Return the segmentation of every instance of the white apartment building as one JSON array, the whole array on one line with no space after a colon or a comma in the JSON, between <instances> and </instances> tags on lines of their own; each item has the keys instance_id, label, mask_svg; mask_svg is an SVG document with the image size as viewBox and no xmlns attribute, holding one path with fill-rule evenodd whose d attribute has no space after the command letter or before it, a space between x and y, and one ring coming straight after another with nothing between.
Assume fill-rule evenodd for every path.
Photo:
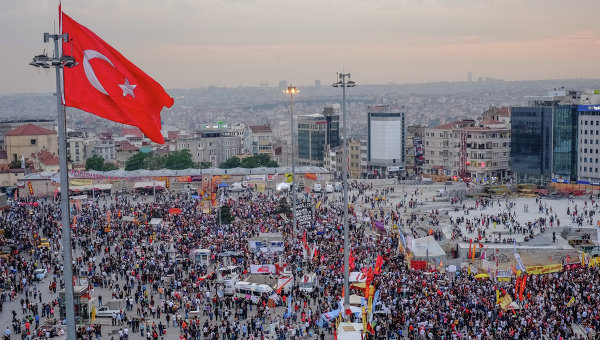
<instances>
[{"instance_id":1,"label":"white apartment building","mask_svg":"<svg viewBox=\"0 0 600 340\"><path fill-rule=\"evenodd\" d=\"M423 141L424 157L424 169L426 173L449 176L461 176L461 150L466 151L465 164L466 176L477 181L492 181L504 179L508 176L510 153L510 128L505 127L503 122L497 123L491 120L481 121L485 124L478 124L473 120L465 120L457 122L449 123L437 127L425 129Z\"/></svg>"}]
</instances>

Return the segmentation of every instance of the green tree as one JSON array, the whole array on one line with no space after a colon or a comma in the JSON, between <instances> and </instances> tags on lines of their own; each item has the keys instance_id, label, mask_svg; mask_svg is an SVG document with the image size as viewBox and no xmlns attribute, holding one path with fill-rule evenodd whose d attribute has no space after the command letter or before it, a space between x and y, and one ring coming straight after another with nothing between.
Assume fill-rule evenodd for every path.
<instances>
[{"instance_id":1,"label":"green tree","mask_svg":"<svg viewBox=\"0 0 600 340\"><path fill-rule=\"evenodd\" d=\"M104 159L96 155L95 155L90 158L86 159L86 170L89 170L104 171L104 168L105 164Z\"/></svg>"},{"instance_id":2,"label":"green tree","mask_svg":"<svg viewBox=\"0 0 600 340\"><path fill-rule=\"evenodd\" d=\"M102 171L108 171L117 170L118 168L118 166L116 164L112 163L105 163L103 167Z\"/></svg>"},{"instance_id":3,"label":"green tree","mask_svg":"<svg viewBox=\"0 0 600 340\"><path fill-rule=\"evenodd\" d=\"M208 169L212 168L212 163L207 161L203 161L199 163L198 166L199 169Z\"/></svg>"},{"instance_id":4,"label":"green tree","mask_svg":"<svg viewBox=\"0 0 600 340\"><path fill-rule=\"evenodd\" d=\"M165 159L165 166L167 169L178 170L193 168L194 164L192 160L192 156L188 149L184 149L184 150L173 152L167 155Z\"/></svg>"},{"instance_id":5,"label":"green tree","mask_svg":"<svg viewBox=\"0 0 600 340\"><path fill-rule=\"evenodd\" d=\"M222 169L227 169L240 167L240 165L241 161L239 157L233 156L225 161L218 166Z\"/></svg>"},{"instance_id":6,"label":"green tree","mask_svg":"<svg viewBox=\"0 0 600 340\"><path fill-rule=\"evenodd\" d=\"M271 160L270 156L266 154L260 154L244 158L241 162L240 167L245 168L268 167L277 167L279 166L276 162Z\"/></svg>"},{"instance_id":7,"label":"green tree","mask_svg":"<svg viewBox=\"0 0 600 340\"><path fill-rule=\"evenodd\" d=\"M230 224L234 219L231 213L229 205L224 205L218 210L220 211L221 219L221 224Z\"/></svg>"},{"instance_id":8,"label":"green tree","mask_svg":"<svg viewBox=\"0 0 600 340\"><path fill-rule=\"evenodd\" d=\"M140 152L138 152L128 159L126 163L125 170L130 171L142 169L146 168L145 167L146 159L148 154Z\"/></svg>"}]
</instances>

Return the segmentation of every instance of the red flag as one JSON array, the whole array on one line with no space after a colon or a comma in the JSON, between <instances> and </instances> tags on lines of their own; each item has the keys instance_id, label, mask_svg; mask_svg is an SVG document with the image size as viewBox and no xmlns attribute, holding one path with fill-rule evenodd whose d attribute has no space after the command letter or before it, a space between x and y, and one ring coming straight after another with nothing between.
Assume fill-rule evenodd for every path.
<instances>
[{"instance_id":1,"label":"red flag","mask_svg":"<svg viewBox=\"0 0 600 340\"><path fill-rule=\"evenodd\" d=\"M381 266L382 266L384 262L382 257L379 254L376 259L375 268L374 270L374 274L380 274L381 270Z\"/></svg>"},{"instance_id":2,"label":"red flag","mask_svg":"<svg viewBox=\"0 0 600 340\"><path fill-rule=\"evenodd\" d=\"M64 67L64 102L66 106L75 107L107 119L124 124L136 126L149 138L155 142L163 144L164 140L160 132L161 124L160 112L163 106L171 107L175 101L165 91L162 86L150 77L90 30L76 22L66 14L62 13L61 18L61 32L69 33L69 41L63 41L63 53L72 55L78 64L73 68Z\"/></svg>"},{"instance_id":3,"label":"red flag","mask_svg":"<svg viewBox=\"0 0 600 340\"><path fill-rule=\"evenodd\" d=\"M373 328L372 328L371 324L367 322L367 328L366 330L371 333L373 334L375 333Z\"/></svg>"}]
</instances>

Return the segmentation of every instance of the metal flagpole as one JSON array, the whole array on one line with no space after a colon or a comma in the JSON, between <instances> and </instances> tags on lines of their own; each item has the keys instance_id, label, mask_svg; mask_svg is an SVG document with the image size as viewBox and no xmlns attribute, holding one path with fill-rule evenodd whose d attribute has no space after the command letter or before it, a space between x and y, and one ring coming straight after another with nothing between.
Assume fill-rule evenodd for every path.
<instances>
[{"instance_id":1,"label":"metal flagpole","mask_svg":"<svg viewBox=\"0 0 600 340\"><path fill-rule=\"evenodd\" d=\"M63 275L65 283L65 296L64 300L66 316L67 335L67 339L76 339L76 335L74 311L73 277L72 262L71 237L69 206L69 197L68 174L66 143L66 112L65 107L62 102L62 92L61 69L65 67L72 67L77 65L74 58L71 56L62 55L59 46L59 39L68 42L68 34L54 34L44 33L44 42L49 42L50 38L54 40L54 57L49 59L47 55L41 55L35 56L29 64L36 67L48 68L54 67L56 71L57 125L58 123L58 137L59 155L61 196L60 200L62 231L63 265L64 266Z\"/></svg>"},{"instance_id":2,"label":"metal flagpole","mask_svg":"<svg viewBox=\"0 0 600 340\"><path fill-rule=\"evenodd\" d=\"M342 107L343 121L343 177L342 181L343 185L343 222L344 244L344 293L345 291L344 302L344 306L350 306L349 271L349 250L348 213L348 185L347 181L348 173L347 129L346 108L346 87L355 87L355 82L350 80L350 73L342 73L338 75L339 81L333 84L334 87L342 87L343 95ZM345 313L345 311L340 311L340 314Z\"/></svg>"}]
</instances>

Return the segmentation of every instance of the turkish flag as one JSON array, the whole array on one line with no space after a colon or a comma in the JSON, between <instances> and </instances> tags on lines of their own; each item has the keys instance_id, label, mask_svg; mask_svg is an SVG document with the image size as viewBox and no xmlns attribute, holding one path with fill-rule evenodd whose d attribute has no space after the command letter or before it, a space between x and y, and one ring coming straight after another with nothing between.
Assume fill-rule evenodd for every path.
<instances>
[{"instance_id":1,"label":"turkish flag","mask_svg":"<svg viewBox=\"0 0 600 340\"><path fill-rule=\"evenodd\" d=\"M163 144L164 140L160 131L161 125L160 112L163 106L171 107L175 101L165 92L162 86L150 77L89 29L81 25L65 14L61 12L61 33L68 33L69 37L68 41L63 41L63 53L74 57L78 65L72 68L64 67L64 104L71 107L75 107L101 117L117 122L138 127L149 138L155 142Z\"/></svg>"}]
</instances>

